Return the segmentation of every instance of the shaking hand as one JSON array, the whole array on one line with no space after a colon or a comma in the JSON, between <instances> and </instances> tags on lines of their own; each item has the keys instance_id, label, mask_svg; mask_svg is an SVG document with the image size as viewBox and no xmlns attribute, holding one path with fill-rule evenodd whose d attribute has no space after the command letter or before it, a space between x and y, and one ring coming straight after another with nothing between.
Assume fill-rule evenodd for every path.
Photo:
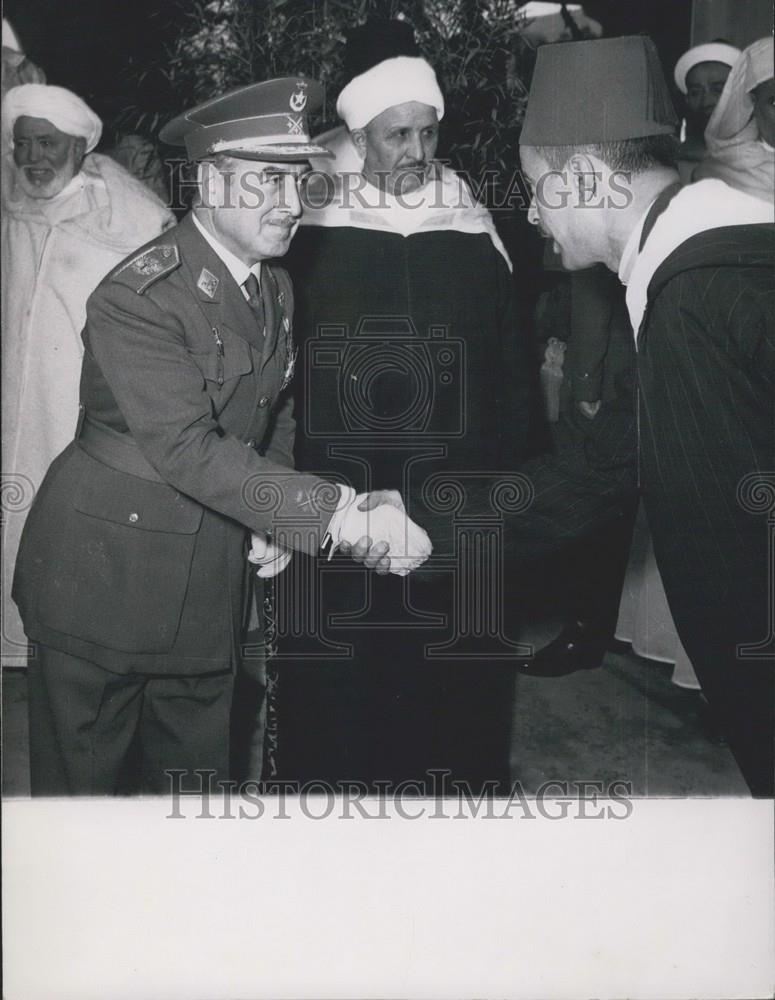
<instances>
[{"instance_id":1,"label":"shaking hand","mask_svg":"<svg viewBox=\"0 0 775 1000\"><path fill-rule=\"evenodd\" d=\"M348 502L338 510L332 519L329 529L332 539L332 551L339 548L381 575L391 573L403 576L420 566L431 555L432 545L426 532L407 516L400 493L396 491L374 491L347 498Z\"/></svg>"}]
</instances>

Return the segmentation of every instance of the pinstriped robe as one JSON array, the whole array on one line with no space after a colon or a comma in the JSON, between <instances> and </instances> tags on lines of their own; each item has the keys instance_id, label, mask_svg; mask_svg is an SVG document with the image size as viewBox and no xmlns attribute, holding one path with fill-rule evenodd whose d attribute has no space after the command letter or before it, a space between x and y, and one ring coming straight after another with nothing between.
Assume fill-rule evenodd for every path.
<instances>
[{"instance_id":1,"label":"pinstriped robe","mask_svg":"<svg viewBox=\"0 0 775 1000\"><path fill-rule=\"evenodd\" d=\"M688 239L663 262L649 283L648 304L639 332L640 444L644 496L658 564L678 632L753 793L773 795L773 642L756 650L737 650L766 640L773 627L772 593L768 591L768 565L774 556L766 519L767 502L756 504L769 489L771 515L775 504L775 227L767 224L716 229Z\"/></svg>"}]
</instances>

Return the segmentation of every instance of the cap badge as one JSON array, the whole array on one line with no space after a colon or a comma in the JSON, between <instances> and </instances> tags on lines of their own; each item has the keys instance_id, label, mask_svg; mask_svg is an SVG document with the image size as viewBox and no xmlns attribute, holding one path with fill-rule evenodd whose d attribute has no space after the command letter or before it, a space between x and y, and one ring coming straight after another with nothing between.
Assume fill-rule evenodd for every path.
<instances>
[{"instance_id":1,"label":"cap badge","mask_svg":"<svg viewBox=\"0 0 775 1000\"><path fill-rule=\"evenodd\" d=\"M197 283L197 288L210 298L213 298L217 290L220 280L207 269L203 268L199 276Z\"/></svg>"},{"instance_id":2,"label":"cap badge","mask_svg":"<svg viewBox=\"0 0 775 1000\"><path fill-rule=\"evenodd\" d=\"M290 109L296 112L301 112L305 107L307 103L307 95L306 93L307 83L303 81L299 81L297 85L298 89L291 94L289 101Z\"/></svg>"},{"instance_id":3,"label":"cap badge","mask_svg":"<svg viewBox=\"0 0 775 1000\"><path fill-rule=\"evenodd\" d=\"M290 115L286 115L287 121L287 128L290 135L303 135L303 120L301 117L295 118Z\"/></svg>"}]
</instances>

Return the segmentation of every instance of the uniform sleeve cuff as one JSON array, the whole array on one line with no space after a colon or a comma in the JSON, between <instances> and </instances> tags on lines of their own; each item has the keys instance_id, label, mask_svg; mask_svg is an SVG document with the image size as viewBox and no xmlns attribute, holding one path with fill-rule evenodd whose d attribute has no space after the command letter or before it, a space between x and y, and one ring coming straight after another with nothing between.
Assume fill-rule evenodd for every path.
<instances>
[{"instance_id":1,"label":"uniform sleeve cuff","mask_svg":"<svg viewBox=\"0 0 775 1000\"><path fill-rule=\"evenodd\" d=\"M352 487L342 484L336 484L340 491L340 497L335 510L329 522L327 531L321 544L321 550L330 544L328 555L329 562L341 542L341 528L347 511L355 500L357 495Z\"/></svg>"}]
</instances>

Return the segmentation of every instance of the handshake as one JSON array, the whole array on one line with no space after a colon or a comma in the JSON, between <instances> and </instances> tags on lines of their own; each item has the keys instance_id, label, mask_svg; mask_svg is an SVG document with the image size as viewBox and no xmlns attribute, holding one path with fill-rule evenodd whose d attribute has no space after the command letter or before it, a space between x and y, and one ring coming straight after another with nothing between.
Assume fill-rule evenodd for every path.
<instances>
[{"instance_id":1,"label":"handshake","mask_svg":"<svg viewBox=\"0 0 775 1000\"><path fill-rule=\"evenodd\" d=\"M396 491L377 491L356 495L352 488L340 486L342 493L339 505L329 524L328 533L331 539L329 559L338 548L381 574L389 572L403 577L421 565L431 555L432 547L428 534L407 516L400 493Z\"/></svg>"},{"instance_id":2,"label":"handshake","mask_svg":"<svg viewBox=\"0 0 775 1000\"><path fill-rule=\"evenodd\" d=\"M407 516L400 493L396 491L376 491L356 495L351 487L340 485L341 496L338 506L329 523L327 536L330 540L329 560L337 548L381 575L388 573L404 576L420 566L431 555L432 547L428 534ZM261 578L273 577L286 568L291 557L290 550L254 532L252 548L248 556L249 561L259 566L257 574Z\"/></svg>"}]
</instances>

